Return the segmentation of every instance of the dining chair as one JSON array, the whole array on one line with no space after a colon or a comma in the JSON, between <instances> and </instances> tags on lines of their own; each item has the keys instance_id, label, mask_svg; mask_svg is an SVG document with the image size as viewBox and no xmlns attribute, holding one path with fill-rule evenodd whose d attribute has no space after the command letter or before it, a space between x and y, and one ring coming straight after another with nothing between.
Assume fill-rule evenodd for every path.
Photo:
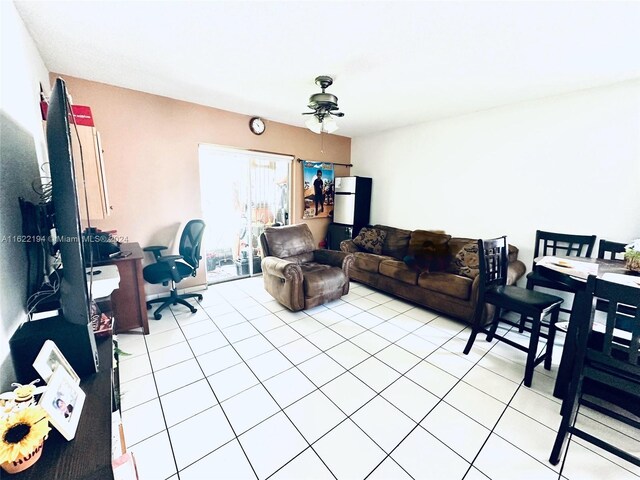
<instances>
[{"instance_id":1,"label":"dining chair","mask_svg":"<svg viewBox=\"0 0 640 480\"><path fill-rule=\"evenodd\" d=\"M606 440L600 437L598 431L588 431L575 424L581 406L585 406L640 430L640 288L609 282L589 275L585 290L577 293L571 320L576 328L573 368L568 393L564 398L561 410L562 418L549 460L556 466L565 451L570 433L640 467L640 456L625 450L624 441L613 443L613 437ZM609 307L605 315L594 308L600 300L608 303ZM619 329L621 320L626 320L627 324L623 330ZM627 313L629 307L635 307L631 314Z\"/></svg>"},{"instance_id":2,"label":"dining chair","mask_svg":"<svg viewBox=\"0 0 640 480\"><path fill-rule=\"evenodd\" d=\"M609 241L602 238L599 242L597 258L602 259L623 259L618 257L618 254L624 254L626 245L625 243Z\"/></svg>"},{"instance_id":3,"label":"dining chair","mask_svg":"<svg viewBox=\"0 0 640 480\"><path fill-rule=\"evenodd\" d=\"M592 254L596 239L596 235L580 235L552 232L537 230L534 248L534 259L544 256L560 256L590 258ZM575 293L571 286L547 278L536 271L535 262L532 270L526 277L527 279L526 288L533 291L535 287L542 287L553 290L571 293ZM520 328L520 332L524 331L524 326L525 320L523 317ZM570 309L561 308L561 312L570 313Z\"/></svg>"},{"instance_id":4,"label":"dining chair","mask_svg":"<svg viewBox=\"0 0 640 480\"><path fill-rule=\"evenodd\" d=\"M507 284L508 248L506 235L495 239L478 240L479 264L479 279L478 298L471 333L464 350L464 355L469 353L479 333L485 333L487 342L495 338L527 354L525 369L524 383L527 388L531 386L534 368L544 360L544 369L550 370L555 332L555 326L563 299L552 295ZM499 323L517 328L521 324L503 317L503 311L515 312L530 320L532 325L523 327L530 335L528 345L523 345L508 336L496 333ZM550 316L545 353L536 359L542 321L546 316ZM493 305L493 309L486 308L485 304ZM492 319L486 323L487 316Z\"/></svg>"}]
</instances>

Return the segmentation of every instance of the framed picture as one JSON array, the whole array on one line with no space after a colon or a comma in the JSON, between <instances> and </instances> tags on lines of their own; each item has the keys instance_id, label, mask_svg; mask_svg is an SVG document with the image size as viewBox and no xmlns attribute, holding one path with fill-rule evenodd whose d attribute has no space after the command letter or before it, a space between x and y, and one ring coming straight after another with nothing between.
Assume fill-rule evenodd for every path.
<instances>
[{"instance_id":1,"label":"framed picture","mask_svg":"<svg viewBox=\"0 0 640 480\"><path fill-rule=\"evenodd\" d=\"M79 386L62 365L58 365L49 379L46 391L42 395L38 404L48 412L50 423L61 433L66 440L72 440L75 436L85 399L85 394Z\"/></svg>"},{"instance_id":2,"label":"framed picture","mask_svg":"<svg viewBox=\"0 0 640 480\"><path fill-rule=\"evenodd\" d=\"M80 382L80 379L69 363L60 351L54 342L50 340L46 340L33 364L34 368L47 384L56 368L60 366L66 370L69 375L77 386Z\"/></svg>"},{"instance_id":3,"label":"framed picture","mask_svg":"<svg viewBox=\"0 0 640 480\"><path fill-rule=\"evenodd\" d=\"M333 213L334 193L334 172L333 163L323 162L303 161L304 202L303 219L332 217Z\"/></svg>"}]
</instances>

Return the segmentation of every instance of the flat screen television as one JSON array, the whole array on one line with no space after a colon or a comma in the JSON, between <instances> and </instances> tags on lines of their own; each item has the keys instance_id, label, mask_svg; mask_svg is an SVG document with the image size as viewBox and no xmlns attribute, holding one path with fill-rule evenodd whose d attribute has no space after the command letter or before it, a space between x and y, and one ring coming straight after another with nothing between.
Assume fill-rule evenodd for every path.
<instances>
[{"instance_id":1,"label":"flat screen television","mask_svg":"<svg viewBox=\"0 0 640 480\"><path fill-rule=\"evenodd\" d=\"M70 123L71 110L65 83L62 79L56 79L51 95L47 115L46 134L55 226L62 264L59 298L62 315L26 322L18 329L10 341L14 367L19 381L30 381L34 372L29 359L36 356L45 340L50 339L54 341L79 375L86 376L98 370L98 356L90 316L90 298L87 285L83 251L82 232L72 149L72 127Z\"/></svg>"},{"instance_id":2,"label":"flat screen television","mask_svg":"<svg viewBox=\"0 0 640 480\"><path fill-rule=\"evenodd\" d=\"M65 84L62 79L57 79L52 92L47 115L46 133L52 189L52 196L57 236L62 260L63 272L60 290L61 307L66 321L85 326L90 322L89 301L83 251L82 232L71 142L71 131L69 119L71 110Z\"/></svg>"}]
</instances>

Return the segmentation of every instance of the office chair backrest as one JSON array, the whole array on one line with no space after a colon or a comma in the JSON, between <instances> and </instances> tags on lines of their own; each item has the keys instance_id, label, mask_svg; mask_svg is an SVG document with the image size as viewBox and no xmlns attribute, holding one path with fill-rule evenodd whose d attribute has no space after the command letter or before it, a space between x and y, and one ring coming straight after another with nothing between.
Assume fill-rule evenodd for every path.
<instances>
[{"instance_id":1,"label":"office chair backrest","mask_svg":"<svg viewBox=\"0 0 640 480\"><path fill-rule=\"evenodd\" d=\"M196 219L188 222L185 226L181 236L179 247L179 254L184 258L182 259L194 269L194 276L199 264L199 260L201 259L200 250L205 224L202 220Z\"/></svg>"},{"instance_id":2,"label":"office chair backrest","mask_svg":"<svg viewBox=\"0 0 640 480\"><path fill-rule=\"evenodd\" d=\"M598 257L600 259L606 259L607 257L612 260L617 258L617 254L624 254L625 250L625 243L610 241L603 239L599 240Z\"/></svg>"},{"instance_id":3,"label":"office chair backrest","mask_svg":"<svg viewBox=\"0 0 640 480\"><path fill-rule=\"evenodd\" d=\"M534 258L541 256L559 256L591 257L596 238L596 235L577 235L551 232L536 230L536 239L534 253Z\"/></svg>"}]
</instances>

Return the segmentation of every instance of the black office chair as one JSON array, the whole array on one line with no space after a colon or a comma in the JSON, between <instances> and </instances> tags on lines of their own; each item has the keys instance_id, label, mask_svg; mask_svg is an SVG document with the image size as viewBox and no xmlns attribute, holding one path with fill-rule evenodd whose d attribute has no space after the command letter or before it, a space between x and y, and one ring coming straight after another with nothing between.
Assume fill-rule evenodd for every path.
<instances>
[{"instance_id":1,"label":"black office chair","mask_svg":"<svg viewBox=\"0 0 640 480\"><path fill-rule=\"evenodd\" d=\"M563 299L552 295L511 285L506 285L508 264L508 244L505 236L489 240L478 240L479 268L479 281L478 298L472 331L464 350L464 354L469 354L478 333L485 333L487 341L492 341L493 337L515 348L527 353L524 381L525 386L531 386L534 367L543 361L545 369L550 370L555 332L555 324L558 320L559 310ZM523 329L531 333L528 347L504 336L496 333L498 324L502 323L514 327L520 327L520 323L502 317L502 310L515 312L530 320L532 325ZM549 330L545 336L547 340L545 353L536 360L538 344L541 334L542 319L550 315ZM495 306L495 310L489 323L485 323L485 303Z\"/></svg>"},{"instance_id":2,"label":"black office chair","mask_svg":"<svg viewBox=\"0 0 640 480\"><path fill-rule=\"evenodd\" d=\"M570 433L640 467L640 456L624 450L623 444L615 445L598 437L598 432L588 432L575 424L580 405L584 405L640 430L640 342L640 288L608 282L590 275L585 290L576 294L575 305L571 320L577 332L572 374L568 390L561 409L562 419L549 460L554 466L558 463L567 445L567 437ZM594 306L603 302L614 307L607 309L606 320L597 328L593 328L599 321L594 321L597 310ZM624 332L620 331L621 323L626 323Z\"/></svg>"},{"instance_id":3,"label":"black office chair","mask_svg":"<svg viewBox=\"0 0 640 480\"><path fill-rule=\"evenodd\" d=\"M599 240L598 256L596 256L600 259L609 259L614 260L623 258L618 258L618 254L624 254L626 244L624 243L610 241L603 239Z\"/></svg>"},{"instance_id":4,"label":"black office chair","mask_svg":"<svg viewBox=\"0 0 640 480\"><path fill-rule=\"evenodd\" d=\"M193 314L197 311L186 299L195 298L202 300L202 294L178 294L176 284L185 278L191 276L195 277L201 259L200 250L205 224L202 220L191 220L185 226L180 239L179 250L179 255L171 255L163 256L161 252L168 248L164 246L149 246L142 250L152 252L156 259L156 263L146 266L143 270L143 277L148 283L155 284L171 285L171 296L146 301L147 309L151 309L153 303L163 303L154 311L154 319L159 320L162 316L160 312L170 305L180 304L189 308Z\"/></svg>"}]
</instances>

